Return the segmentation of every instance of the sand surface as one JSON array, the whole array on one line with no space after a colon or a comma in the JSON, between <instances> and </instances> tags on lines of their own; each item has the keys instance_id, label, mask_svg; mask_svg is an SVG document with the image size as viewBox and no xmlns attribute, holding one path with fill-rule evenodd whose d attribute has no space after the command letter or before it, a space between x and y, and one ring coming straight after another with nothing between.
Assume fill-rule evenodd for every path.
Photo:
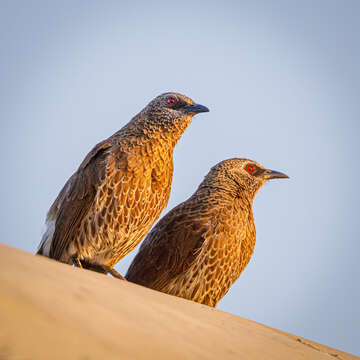
<instances>
[{"instance_id":1,"label":"sand surface","mask_svg":"<svg viewBox=\"0 0 360 360\"><path fill-rule=\"evenodd\" d=\"M59 359L77 359L81 360L106 359L263 359L271 360L276 359L309 359L340 360L360 358L212 308L161 293L96 273L72 267L0 244L0 360Z\"/></svg>"}]
</instances>

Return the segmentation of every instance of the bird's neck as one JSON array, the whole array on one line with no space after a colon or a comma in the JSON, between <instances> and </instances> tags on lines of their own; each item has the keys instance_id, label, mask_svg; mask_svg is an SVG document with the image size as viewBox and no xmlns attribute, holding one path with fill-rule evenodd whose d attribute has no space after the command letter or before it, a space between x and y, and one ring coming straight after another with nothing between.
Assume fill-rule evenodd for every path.
<instances>
[{"instance_id":1,"label":"bird's neck","mask_svg":"<svg viewBox=\"0 0 360 360\"><path fill-rule=\"evenodd\" d=\"M254 195L234 181L230 181L224 182L223 178L212 178L208 179L206 177L200 185L198 191L202 191L203 188L205 192L207 188L210 189L212 193L216 194L221 197L228 200L233 201L237 199L241 199L246 206L251 208L253 201Z\"/></svg>"},{"instance_id":2,"label":"bird's neck","mask_svg":"<svg viewBox=\"0 0 360 360\"><path fill-rule=\"evenodd\" d=\"M147 143L147 142L159 145L166 148L173 149L186 129L191 124L192 117L188 116L177 121L167 122L165 118L160 124L150 120L146 121L139 116L140 114L134 118L118 132L123 138L132 139L136 139L142 143Z\"/></svg>"}]
</instances>

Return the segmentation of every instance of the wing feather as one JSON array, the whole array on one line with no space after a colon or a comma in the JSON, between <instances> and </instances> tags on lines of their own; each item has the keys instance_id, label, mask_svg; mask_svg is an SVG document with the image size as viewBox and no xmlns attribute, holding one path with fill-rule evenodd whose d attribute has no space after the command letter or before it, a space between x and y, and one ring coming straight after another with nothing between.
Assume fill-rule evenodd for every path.
<instances>
[{"instance_id":1,"label":"wing feather","mask_svg":"<svg viewBox=\"0 0 360 360\"><path fill-rule=\"evenodd\" d=\"M127 280L155 289L160 290L178 275L187 271L194 261L205 240L204 236L208 228L209 223L206 218L200 216L192 211L191 204L183 203L172 210L157 224L144 241L138 253L129 268L126 276Z\"/></svg>"},{"instance_id":2,"label":"wing feather","mask_svg":"<svg viewBox=\"0 0 360 360\"><path fill-rule=\"evenodd\" d=\"M59 260L70 262L70 259L64 259L64 250L68 247L84 217L90 209L96 195L98 185L104 180L105 175L106 161L110 151L112 144L109 140L105 140L94 147L86 157L78 169L67 182L50 209L49 213L56 211L55 218L55 228L51 242L50 253L50 257Z\"/></svg>"}]
</instances>

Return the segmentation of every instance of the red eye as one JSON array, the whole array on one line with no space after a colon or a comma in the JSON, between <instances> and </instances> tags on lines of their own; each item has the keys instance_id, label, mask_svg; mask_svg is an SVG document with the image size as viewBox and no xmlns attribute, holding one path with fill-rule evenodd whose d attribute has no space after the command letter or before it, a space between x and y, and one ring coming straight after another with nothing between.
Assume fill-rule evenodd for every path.
<instances>
[{"instance_id":1,"label":"red eye","mask_svg":"<svg viewBox=\"0 0 360 360\"><path fill-rule=\"evenodd\" d=\"M175 99L173 98L169 98L168 100L168 104L171 105L175 104Z\"/></svg>"},{"instance_id":2,"label":"red eye","mask_svg":"<svg viewBox=\"0 0 360 360\"><path fill-rule=\"evenodd\" d=\"M247 170L249 173L253 173L254 168L252 167L254 166L249 165L247 166Z\"/></svg>"}]
</instances>

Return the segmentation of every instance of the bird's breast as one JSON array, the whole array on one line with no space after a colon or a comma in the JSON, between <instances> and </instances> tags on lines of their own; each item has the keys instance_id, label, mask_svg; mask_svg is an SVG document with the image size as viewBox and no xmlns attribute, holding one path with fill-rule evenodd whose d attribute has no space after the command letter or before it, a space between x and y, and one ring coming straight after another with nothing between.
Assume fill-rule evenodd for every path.
<instances>
[{"instance_id":1,"label":"bird's breast","mask_svg":"<svg viewBox=\"0 0 360 360\"><path fill-rule=\"evenodd\" d=\"M206 239L189 273L196 274L197 281L199 284L197 294L199 301L214 306L223 297L245 268L249 261L253 252L255 243L255 235L253 223L248 221L248 214L237 212L235 207L230 206L226 209L219 211L218 215L213 217L209 229L205 235ZM189 276L190 282L195 285L193 276Z\"/></svg>"},{"instance_id":2,"label":"bird's breast","mask_svg":"<svg viewBox=\"0 0 360 360\"><path fill-rule=\"evenodd\" d=\"M158 147L148 145L144 146L138 146L126 152L122 151L111 158L107 163L105 180L98 189L94 209L89 214L83 225L89 235L92 248L96 253L111 250L106 256L112 258L110 264L115 263L135 247L147 233L158 218L168 201L170 193L172 177L172 154ZM144 151L148 155L144 157Z\"/></svg>"}]
</instances>

